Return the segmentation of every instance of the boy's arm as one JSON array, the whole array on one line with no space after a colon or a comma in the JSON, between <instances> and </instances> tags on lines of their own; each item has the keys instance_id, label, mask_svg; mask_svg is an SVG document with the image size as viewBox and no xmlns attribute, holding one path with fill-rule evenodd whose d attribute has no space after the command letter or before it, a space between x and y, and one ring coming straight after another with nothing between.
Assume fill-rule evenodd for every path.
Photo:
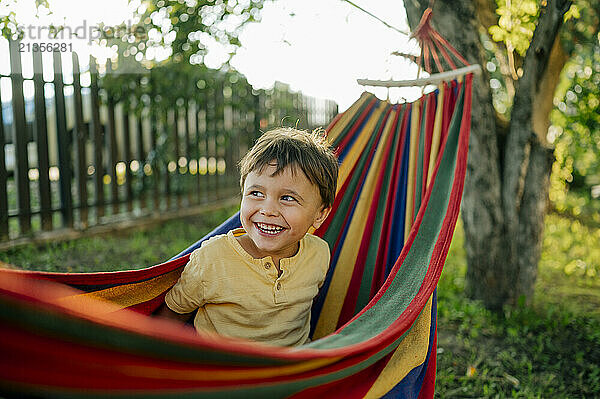
<instances>
[{"instance_id":1,"label":"boy's arm","mask_svg":"<svg viewBox=\"0 0 600 399\"><path fill-rule=\"evenodd\" d=\"M161 307L155 312L155 315L165 318L179 321L184 323L192 317L192 313L185 313L181 314L173 311L164 302Z\"/></svg>"}]
</instances>

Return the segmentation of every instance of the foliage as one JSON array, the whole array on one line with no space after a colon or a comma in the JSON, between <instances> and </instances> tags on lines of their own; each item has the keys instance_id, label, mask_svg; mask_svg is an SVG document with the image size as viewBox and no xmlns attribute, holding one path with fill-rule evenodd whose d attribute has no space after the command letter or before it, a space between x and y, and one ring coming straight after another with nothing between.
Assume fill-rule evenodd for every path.
<instances>
[{"instance_id":1,"label":"foliage","mask_svg":"<svg viewBox=\"0 0 600 399\"><path fill-rule=\"evenodd\" d=\"M143 0L137 10L137 14L147 33L147 39L144 47L138 48L145 56L139 56L134 52L130 53L139 60L143 58L150 61L161 48L169 48L174 63L187 62L191 64L201 64L209 46L217 43L225 47L232 56L236 47L240 45L238 35L241 27L246 23L260 20L259 12L262 7L264 0L161 0Z\"/></svg>"},{"instance_id":2,"label":"foliage","mask_svg":"<svg viewBox=\"0 0 600 399\"><path fill-rule=\"evenodd\" d=\"M23 33L22 28L17 21L15 12L10 10L10 5L17 5L17 0L0 0L0 36L6 38L11 38L15 36L21 36ZM36 10L44 9L48 11L49 7L48 0L35 0ZM54 29L57 33L58 28L51 26L50 29Z\"/></svg>"},{"instance_id":3,"label":"foliage","mask_svg":"<svg viewBox=\"0 0 600 399\"><path fill-rule=\"evenodd\" d=\"M596 19L588 24L575 24L578 29L572 30L578 35L570 37L574 40L586 40L587 45L576 43L574 47L575 54L567 64L555 98L556 106L551 115L552 126L549 131L549 140L554 142L556 162L553 169L551 197L559 210L569 210L577 214L581 213L581 206L571 203L568 193L570 191L585 205L593 201L590 195L590 186L600 185L600 115L598 111L600 103L600 46L600 34L590 32L588 27L600 25L598 18L600 10L593 15Z\"/></svg>"},{"instance_id":4,"label":"foliage","mask_svg":"<svg viewBox=\"0 0 600 399\"><path fill-rule=\"evenodd\" d=\"M591 0L575 0L565 16L565 24L560 34L562 48L571 56L565 67L554 98L555 107L551 114L551 127L548 134L549 141L554 144L556 161L554 165L551 181L550 196L555 208L575 215L582 214L594 218L598 206L590 195L590 187L600 184L600 115L597 111L600 101L600 37L598 33L600 10L600 2ZM530 44L539 10L538 2L533 0L520 1L496 0L498 20L488 31L493 42L484 37L484 44L490 59L487 66L489 72L494 106L498 113L509 119L515 82L519 76L519 66Z\"/></svg>"},{"instance_id":5,"label":"foliage","mask_svg":"<svg viewBox=\"0 0 600 399\"><path fill-rule=\"evenodd\" d=\"M436 396L442 398L460 397L465 398L486 397L497 398L592 397L600 396L600 312L600 297L597 293L600 283L598 277L579 272L567 274L564 269L577 256L594 261L598 256L595 252L599 247L600 229L589 229L558 215L549 215L546 221L547 234L544 243L539 279L536 288L536 305L532 308L507 308L502 315L489 312L480 302L466 300L463 295L466 265L462 245L463 235L460 226L456 231L438 288L438 362L436 384ZM579 245L575 242L587 235L595 237ZM557 297L557 285L564 291ZM573 249L564 251L566 246Z\"/></svg>"},{"instance_id":6,"label":"foliage","mask_svg":"<svg viewBox=\"0 0 600 399\"><path fill-rule=\"evenodd\" d=\"M489 30L493 40L497 42L504 42L509 53L516 51L520 56L524 56L528 48L536 26L536 22L539 12L539 6L537 1L533 0L522 0L517 2L508 0L496 0L497 6L496 13L499 15L498 24L490 27Z\"/></svg>"}]
</instances>

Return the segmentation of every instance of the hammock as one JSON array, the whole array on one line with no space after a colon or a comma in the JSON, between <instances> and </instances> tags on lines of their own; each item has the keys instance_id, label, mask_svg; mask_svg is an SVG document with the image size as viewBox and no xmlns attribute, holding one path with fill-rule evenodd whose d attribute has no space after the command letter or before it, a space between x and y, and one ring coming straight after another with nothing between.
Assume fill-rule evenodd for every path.
<instances>
[{"instance_id":1,"label":"hammock","mask_svg":"<svg viewBox=\"0 0 600 399\"><path fill-rule=\"evenodd\" d=\"M326 281L312 308L312 343L296 348L276 347L233 338L198 333L191 327L150 316L163 302L165 294L177 280L191 253L205 239L240 226L239 213L170 261L141 270L100 273L70 274L0 270L0 395L13 396L119 398L179 398L316 397L371 398L384 397L433 398L436 356L436 286L448 251L459 210L465 174L470 124L472 73L460 81L448 82L413 103L391 104L366 93L344 113L334 119L327 130L341 162L337 196L329 219L314 233L328 241L333 256Z\"/></svg>"}]
</instances>

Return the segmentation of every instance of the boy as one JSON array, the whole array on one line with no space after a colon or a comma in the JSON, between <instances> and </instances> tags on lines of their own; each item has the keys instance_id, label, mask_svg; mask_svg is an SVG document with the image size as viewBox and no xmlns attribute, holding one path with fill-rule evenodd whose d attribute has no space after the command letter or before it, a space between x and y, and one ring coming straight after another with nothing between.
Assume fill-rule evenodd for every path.
<instances>
[{"instance_id":1,"label":"boy","mask_svg":"<svg viewBox=\"0 0 600 399\"><path fill-rule=\"evenodd\" d=\"M165 297L166 309L161 314L178 318L198 309L193 324L198 331L210 331L229 336L250 339L275 345L288 346L302 345L309 340L311 304L326 276L330 257L328 245L324 240L307 233L311 227L318 228L328 216L335 196L338 170L337 160L322 133L301 131L291 128L280 128L264 133L240 162L242 197L240 212L242 228L209 239L197 250L193 252L179 280Z\"/></svg>"}]
</instances>

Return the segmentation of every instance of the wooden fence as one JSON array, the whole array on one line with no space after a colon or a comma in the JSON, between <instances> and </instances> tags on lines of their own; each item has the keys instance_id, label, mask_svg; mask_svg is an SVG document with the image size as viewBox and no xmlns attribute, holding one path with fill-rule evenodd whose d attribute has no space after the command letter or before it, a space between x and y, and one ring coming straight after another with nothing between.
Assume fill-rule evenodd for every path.
<instances>
[{"instance_id":1,"label":"wooden fence","mask_svg":"<svg viewBox=\"0 0 600 399\"><path fill-rule=\"evenodd\" d=\"M238 190L237 162L262 131L286 123L309 129L326 125L337 112L337 105L330 101L314 99L291 91L279 82L272 90L254 90L240 73L204 70L202 77L191 81L189 72L183 78L158 76L154 71L129 77L111 76L112 64L98 65L93 58L82 68L77 53L20 53L18 42L3 43L0 38L0 54L9 55L10 71L0 69L0 206L0 243L8 244L24 237L36 237L55 230L84 230L90 227L133 218L146 218L233 197ZM130 82L128 87L118 87L119 82ZM12 95L9 101L3 99L7 92ZM163 86L152 83L161 80Z\"/></svg>"}]
</instances>

